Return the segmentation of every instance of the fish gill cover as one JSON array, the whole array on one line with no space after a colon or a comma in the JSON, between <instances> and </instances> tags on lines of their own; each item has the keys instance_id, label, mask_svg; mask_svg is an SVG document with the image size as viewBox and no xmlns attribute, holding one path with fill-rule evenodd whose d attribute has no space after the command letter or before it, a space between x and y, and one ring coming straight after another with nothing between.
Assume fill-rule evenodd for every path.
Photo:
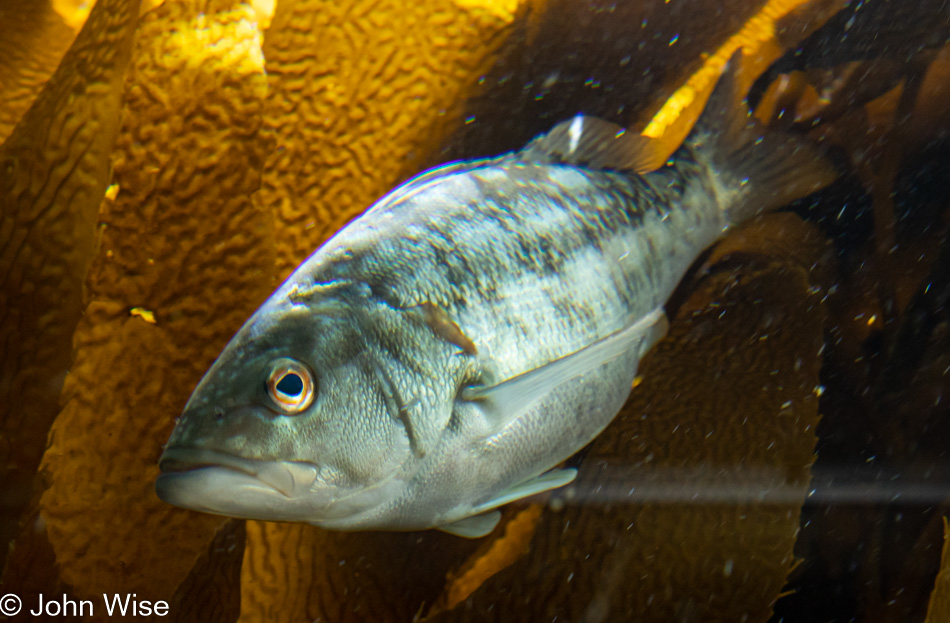
<instances>
[{"instance_id":1,"label":"fish gill cover","mask_svg":"<svg viewBox=\"0 0 950 623\"><path fill-rule=\"evenodd\" d=\"M927 5L930 29L920 38L917 16L896 10L897 3L703 1L462 3L278 2L267 29L258 7L232 2L167 2L138 16L138 2L100 0L56 71L48 57L64 53L69 36L41 46L43 27L71 33L52 8L16 11L24 3L2 0L0 14L21 17L19 55L0 55L3 94L29 92L30 108L10 106L0 157L3 355L0 449L5 541L12 542L0 593L67 593L76 599L116 592L169 601L177 618L212 621L472 619L645 620L828 620L832 616L922 621L938 569L946 493L946 382L947 196L936 184L946 163L946 112L939 104L948 68L945 8ZM531 505L506 508L500 529L480 543L436 533L332 533L301 525L233 521L161 505L151 491L161 447L197 380L239 325L313 248L399 182L432 164L511 150L578 111L640 130L653 120L673 152L733 48L747 45L749 85L773 63L782 70L761 87L757 117L839 146L847 178L794 212L756 222L722 242L673 296L671 332L643 362L636 390L615 422L574 462L580 469L577 483ZM899 25L869 58L866 46L836 47L879 6ZM946 619L945 581L934 592L929 621ZM915 491L923 498L901 506L899 494ZM875 88L851 76L879 76ZM789 58L822 59L793 67ZM841 502L842 490L865 505Z\"/></svg>"}]
</instances>

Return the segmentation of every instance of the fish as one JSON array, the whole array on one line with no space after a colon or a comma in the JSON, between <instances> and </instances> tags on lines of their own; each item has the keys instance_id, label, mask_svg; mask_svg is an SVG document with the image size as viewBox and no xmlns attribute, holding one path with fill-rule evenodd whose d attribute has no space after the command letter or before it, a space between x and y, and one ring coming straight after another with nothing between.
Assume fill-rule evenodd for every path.
<instances>
[{"instance_id":1,"label":"fish","mask_svg":"<svg viewBox=\"0 0 950 623\"><path fill-rule=\"evenodd\" d=\"M557 467L600 434L622 407L632 389L641 357L667 332L666 301L698 256L730 228L827 185L838 176L817 147L799 137L765 132L752 119L736 85L737 59L731 59L690 135L669 159L654 141L583 113L560 123L519 150L494 157L450 163L422 173L384 196L307 258L239 330L195 388L161 455L155 492L167 504L231 517L308 523L328 530L440 530L472 539L494 531L503 505L570 484L577 470Z\"/></svg>"}]
</instances>

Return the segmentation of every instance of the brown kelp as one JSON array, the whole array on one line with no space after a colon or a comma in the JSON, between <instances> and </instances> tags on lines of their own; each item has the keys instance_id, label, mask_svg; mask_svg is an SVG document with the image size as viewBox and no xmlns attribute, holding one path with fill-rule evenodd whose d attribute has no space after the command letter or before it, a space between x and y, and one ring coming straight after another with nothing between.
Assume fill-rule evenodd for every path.
<instances>
[{"instance_id":1,"label":"brown kelp","mask_svg":"<svg viewBox=\"0 0 950 623\"><path fill-rule=\"evenodd\" d=\"M39 9L14 40L0 33L0 90L12 122L24 112L19 148L63 193L77 191L86 216L43 220L67 204L2 221L1 241L24 239L48 225L66 228L47 240L64 252L33 297L5 289L0 307L47 312L42 329L21 331L4 317L3 362L12 343L22 352L9 369L41 393L47 416L9 418L0 400L0 456L4 458L2 494L10 528L27 499L52 418L58 413L35 500L7 564L1 592L88 595L104 590L170 601L173 617L192 620L447 620L503 617L741 619L910 621L942 617L939 553L946 505L947 280L947 151L945 7L940 3L727 0L622 2L443 0L418 4L279 0L270 27L241 2L174 2L142 16L127 78L97 55L110 33L87 27L76 63L38 89L68 44L66 35L42 51L29 42L66 30ZM501 153L578 112L603 116L640 131L663 111L671 147L731 42L744 30L752 80L783 55L752 92L758 118L835 146L846 177L788 215L738 231L698 264L675 297L672 335L645 361L636 393L607 433L571 463L582 471L571 498L562 493L507 511L497 538L472 543L441 534L333 534L295 525L227 521L158 504L151 488L161 447L192 387L234 330L291 268L337 228L403 179L441 161ZM114 148L99 134L82 155L58 147L37 128L70 128L120 99L97 124L119 136ZM23 339L55 341L55 362L42 370ZM80 85L104 64L112 69L92 90L56 90L57 79ZM2 185L42 195L17 169ZM65 394L46 390L67 368L76 346ZM31 261L11 265L13 276L48 271ZM24 55L10 63L5 44L19 41ZM0 0L1 17L25 3Z\"/></svg>"},{"instance_id":2,"label":"brown kelp","mask_svg":"<svg viewBox=\"0 0 950 623\"><path fill-rule=\"evenodd\" d=\"M211 361L218 346L268 291L273 273L272 217L253 207L249 196L257 187L267 143L259 138L262 99L267 88L255 15L250 8L229 3L171 2L146 13L139 23L123 100L123 123L114 153L112 189L101 205L102 239L87 282L91 299L75 337L77 355L65 388L65 407L55 423L43 465L50 480L39 507L63 577L78 598L113 591L118 585L144 599L170 599L224 520L180 514L162 505L150 491L158 448L150 439L164 436L172 422L164 415L177 409L192 385L192 377ZM85 532L72 529L77 524L99 527ZM100 537L106 525L110 536Z\"/></svg>"},{"instance_id":3,"label":"brown kelp","mask_svg":"<svg viewBox=\"0 0 950 623\"><path fill-rule=\"evenodd\" d=\"M450 0L428 0L407 6L401 3L340 3L315 0L285 0L277 4L272 23L264 34L263 50L270 89L264 106L265 128L279 147L271 152L264 170L262 188L254 201L275 215L282 234L277 238L279 272L282 277L340 227L398 182L445 158L438 149L462 122L462 104L469 99L473 81L495 63L495 51L506 38L513 15L505 2L456 3Z\"/></svg>"},{"instance_id":4,"label":"brown kelp","mask_svg":"<svg viewBox=\"0 0 950 623\"><path fill-rule=\"evenodd\" d=\"M0 66L0 84L3 92L4 106L0 107L0 142L6 139L22 116L30 106L45 83L50 79L72 42L77 30L67 23L49 2L37 2L32 0L9 1L0 5Z\"/></svg>"},{"instance_id":5,"label":"brown kelp","mask_svg":"<svg viewBox=\"0 0 950 623\"><path fill-rule=\"evenodd\" d=\"M29 496L36 468L44 451L49 428L60 407L60 392L71 362L73 333L85 306L84 278L96 251L98 208L111 174L110 157L118 130L124 72L129 59L138 3L133 1L115 0L101 2L54 73L0 147L0 344L0 478L4 483L0 534L3 544L0 565ZM11 97L29 88L30 74L10 81Z\"/></svg>"}]
</instances>

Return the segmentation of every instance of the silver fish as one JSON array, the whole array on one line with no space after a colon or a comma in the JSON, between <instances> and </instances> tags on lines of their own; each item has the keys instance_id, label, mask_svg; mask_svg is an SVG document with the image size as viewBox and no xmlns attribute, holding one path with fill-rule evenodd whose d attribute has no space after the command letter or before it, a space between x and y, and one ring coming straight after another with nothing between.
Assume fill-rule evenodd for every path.
<instances>
[{"instance_id":1,"label":"silver fish","mask_svg":"<svg viewBox=\"0 0 950 623\"><path fill-rule=\"evenodd\" d=\"M699 123L669 164L663 164L649 140L602 120L581 115L562 123L521 150L490 159L453 163L424 173L388 194L309 257L242 327L195 389L163 453L156 488L160 498L173 505L235 517L302 522L337 530L407 530L437 528L466 537L483 536L497 525L500 505L570 483L574 469L550 470L595 438L619 411L631 390L639 360L667 330L663 305L695 258L731 226L829 184L835 175L813 148L792 137L764 134L754 127L734 85L733 68L720 80Z\"/></svg>"}]
</instances>

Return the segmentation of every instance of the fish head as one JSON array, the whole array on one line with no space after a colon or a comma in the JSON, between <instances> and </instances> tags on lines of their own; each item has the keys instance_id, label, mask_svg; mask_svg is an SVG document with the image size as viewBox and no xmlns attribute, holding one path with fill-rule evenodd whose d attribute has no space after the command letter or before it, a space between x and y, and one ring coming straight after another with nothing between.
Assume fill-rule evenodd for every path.
<instances>
[{"instance_id":1,"label":"fish head","mask_svg":"<svg viewBox=\"0 0 950 623\"><path fill-rule=\"evenodd\" d=\"M387 512L405 490L413 456L406 429L394 409L378 372L377 350L367 339L374 314L365 309L366 302L334 297L314 302L285 286L271 297L238 332L194 390L163 452L156 488L159 498L173 505L228 516L278 521L299 521L342 528L367 522ZM389 327L385 331L399 333L399 327Z\"/></svg>"}]
</instances>

